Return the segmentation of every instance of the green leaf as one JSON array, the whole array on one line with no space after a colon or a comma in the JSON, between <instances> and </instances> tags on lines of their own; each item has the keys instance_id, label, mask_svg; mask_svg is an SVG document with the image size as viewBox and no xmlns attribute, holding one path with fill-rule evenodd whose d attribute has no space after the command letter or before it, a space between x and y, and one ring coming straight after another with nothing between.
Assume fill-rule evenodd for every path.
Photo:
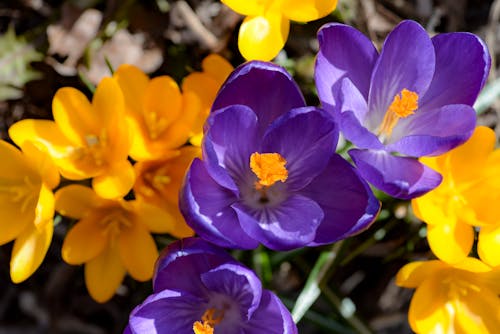
<instances>
[{"instance_id":1,"label":"green leaf","mask_svg":"<svg viewBox=\"0 0 500 334\"><path fill-rule=\"evenodd\" d=\"M475 110L478 115L480 114L490 107L500 95L500 78L492 81L487 84L479 95L474 105Z\"/></svg>"},{"instance_id":2,"label":"green leaf","mask_svg":"<svg viewBox=\"0 0 500 334\"><path fill-rule=\"evenodd\" d=\"M31 69L30 64L31 62L43 59L43 55L35 50L32 45L28 44L23 37L16 36L13 28L10 26L6 33L0 37L0 100L15 99L20 98L23 94L22 89L27 82L40 77L40 74Z\"/></svg>"},{"instance_id":3,"label":"green leaf","mask_svg":"<svg viewBox=\"0 0 500 334\"><path fill-rule=\"evenodd\" d=\"M321 290L320 285L326 274L334 263L340 248L341 242L337 242L330 250L321 252L319 257L314 266L309 276L303 289L299 295L292 311L292 316L295 322L298 323L314 303L321 294Z\"/></svg>"}]
</instances>

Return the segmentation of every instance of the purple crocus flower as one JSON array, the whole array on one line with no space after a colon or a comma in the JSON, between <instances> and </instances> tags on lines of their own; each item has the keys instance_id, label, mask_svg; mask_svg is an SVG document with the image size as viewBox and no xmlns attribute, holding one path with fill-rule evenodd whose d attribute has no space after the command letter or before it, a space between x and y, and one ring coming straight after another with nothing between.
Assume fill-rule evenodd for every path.
<instances>
[{"instance_id":1,"label":"purple crocus flower","mask_svg":"<svg viewBox=\"0 0 500 334\"><path fill-rule=\"evenodd\" d=\"M301 92L289 74L282 68L271 63L249 62L238 68L228 79L221 89L214 103L211 115L207 121L202 149L203 160L194 160L187 174L181 194L180 207L189 225L204 239L224 247L247 249L256 248L260 242L273 250L286 250L299 247L331 243L367 228L377 215L380 205L367 185L348 162L335 153L338 136L338 130L333 118L323 110L306 106Z\"/></svg>"},{"instance_id":2,"label":"purple crocus flower","mask_svg":"<svg viewBox=\"0 0 500 334\"><path fill-rule=\"evenodd\" d=\"M166 248L157 261L153 285L154 293L131 312L128 326L125 330L124 334L161 333L190 334L294 334L298 332L289 312L276 295L264 289L254 272L240 264L222 250L198 238L189 238L172 243Z\"/></svg>"},{"instance_id":3,"label":"purple crocus flower","mask_svg":"<svg viewBox=\"0 0 500 334\"><path fill-rule=\"evenodd\" d=\"M395 197L406 199L421 195L437 186L441 181L441 175L420 163L414 157L439 155L461 144L471 136L475 126L475 114L472 105L486 80L490 65L490 58L485 44L475 35L468 33L450 33L437 35L431 39L420 25L412 21L403 21L389 34L379 54L370 40L352 27L335 23L325 25L318 34L320 49L316 62L315 77L318 93L323 107L334 114L345 137L359 148L349 152L361 175L378 188Z\"/></svg>"}]
</instances>

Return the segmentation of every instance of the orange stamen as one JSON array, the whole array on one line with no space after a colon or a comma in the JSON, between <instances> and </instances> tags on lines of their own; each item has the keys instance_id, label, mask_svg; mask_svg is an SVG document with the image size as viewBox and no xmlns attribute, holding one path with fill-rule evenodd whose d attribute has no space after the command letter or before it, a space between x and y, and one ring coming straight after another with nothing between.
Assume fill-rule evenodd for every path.
<instances>
[{"instance_id":1,"label":"orange stamen","mask_svg":"<svg viewBox=\"0 0 500 334\"><path fill-rule=\"evenodd\" d=\"M256 188L268 187L272 185L278 181L285 182L288 177L288 172L285 166L287 162L279 153L263 153L261 154L256 152L251 155L250 160L250 168L259 179L256 183Z\"/></svg>"},{"instance_id":2,"label":"orange stamen","mask_svg":"<svg viewBox=\"0 0 500 334\"><path fill-rule=\"evenodd\" d=\"M214 334L214 327L222 321L224 317L224 312L217 311L216 309L211 308L206 310L202 317L202 322L197 321L193 324L193 328L194 334ZM213 317L217 314L218 313L217 317Z\"/></svg>"},{"instance_id":3,"label":"orange stamen","mask_svg":"<svg viewBox=\"0 0 500 334\"><path fill-rule=\"evenodd\" d=\"M410 91L406 89L403 89L400 94L396 95L387 110L378 131L378 135L383 134L387 138L391 136L393 128L395 127L397 123L400 118L405 118L413 114L418 108L418 99L419 97L417 93Z\"/></svg>"}]
</instances>

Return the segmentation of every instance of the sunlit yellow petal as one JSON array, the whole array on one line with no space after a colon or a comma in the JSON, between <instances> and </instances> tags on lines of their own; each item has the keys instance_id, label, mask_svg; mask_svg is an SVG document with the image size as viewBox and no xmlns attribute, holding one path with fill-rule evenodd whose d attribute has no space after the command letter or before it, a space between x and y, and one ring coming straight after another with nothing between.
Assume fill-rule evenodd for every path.
<instances>
[{"instance_id":1,"label":"sunlit yellow petal","mask_svg":"<svg viewBox=\"0 0 500 334\"><path fill-rule=\"evenodd\" d=\"M183 238L190 237L194 235L194 231L188 226L186 222L177 205L172 205L170 202L164 205L165 210L173 217L173 225L171 229L168 233L177 238Z\"/></svg>"},{"instance_id":2,"label":"sunlit yellow petal","mask_svg":"<svg viewBox=\"0 0 500 334\"><path fill-rule=\"evenodd\" d=\"M445 222L434 225L428 225L427 233L427 237L430 247L436 256L447 263L456 263L462 261L470 253L474 239L474 232L471 226L464 224L447 223Z\"/></svg>"},{"instance_id":3,"label":"sunlit yellow petal","mask_svg":"<svg viewBox=\"0 0 500 334\"><path fill-rule=\"evenodd\" d=\"M447 330L451 327L450 317L446 309L446 304L448 301L447 288L440 283L440 277L434 277L424 281L417 289L411 301L408 316L409 322L412 329L418 333L451 333Z\"/></svg>"},{"instance_id":4,"label":"sunlit yellow petal","mask_svg":"<svg viewBox=\"0 0 500 334\"><path fill-rule=\"evenodd\" d=\"M22 150L24 154L31 164L41 176L44 184L46 184L50 189L54 189L58 185L60 181L60 176L57 167L46 152L40 148L34 145L32 142L27 141L22 144Z\"/></svg>"},{"instance_id":5,"label":"sunlit yellow petal","mask_svg":"<svg viewBox=\"0 0 500 334\"><path fill-rule=\"evenodd\" d=\"M244 58L248 60L259 60L268 61L274 58L284 46L288 36L289 30L289 20L281 15L279 12L269 12L264 16L252 16L245 18L239 30L238 45L240 51Z\"/></svg>"},{"instance_id":6,"label":"sunlit yellow petal","mask_svg":"<svg viewBox=\"0 0 500 334\"><path fill-rule=\"evenodd\" d=\"M21 148L26 141L32 141L40 143L47 148L49 154L54 158L59 158L67 156L69 151L73 145L64 135L54 121L46 120L25 119L14 123L9 129L9 137Z\"/></svg>"},{"instance_id":7,"label":"sunlit yellow petal","mask_svg":"<svg viewBox=\"0 0 500 334\"><path fill-rule=\"evenodd\" d=\"M124 99L123 94L117 82L111 78L105 77L101 81L97 87L92 100L93 113L97 121L100 121L100 128L104 127L109 128L117 128L125 125L123 124L114 122L119 121L123 121L125 109L124 108Z\"/></svg>"},{"instance_id":8,"label":"sunlit yellow petal","mask_svg":"<svg viewBox=\"0 0 500 334\"><path fill-rule=\"evenodd\" d=\"M477 247L479 256L483 261L491 266L495 267L500 265L500 226L495 226L493 227L482 227L479 234L478 243Z\"/></svg>"},{"instance_id":9,"label":"sunlit yellow petal","mask_svg":"<svg viewBox=\"0 0 500 334\"><path fill-rule=\"evenodd\" d=\"M87 98L83 93L76 89L71 87L65 87L58 90L55 95L52 102L53 118L66 138L76 145L81 146L85 144L84 134L97 132L100 126L99 122L91 105Z\"/></svg>"},{"instance_id":10,"label":"sunlit yellow petal","mask_svg":"<svg viewBox=\"0 0 500 334\"><path fill-rule=\"evenodd\" d=\"M143 96L149 81L148 76L138 68L132 65L124 64L119 67L114 73L113 78L116 79L124 95L126 108L128 111L136 114L141 113Z\"/></svg>"},{"instance_id":11,"label":"sunlit yellow petal","mask_svg":"<svg viewBox=\"0 0 500 334\"><path fill-rule=\"evenodd\" d=\"M121 262L118 247L111 248L108 248L98 256L85 264L85 282L90 296L97 302L103 303L112 298L123 279L126 273L125 268Z\"/></svg>"},{"instance_id":12,"label":"sunlit yellow petal","mask_svg":"<svg viewBox=\"0 0 500 334\"><path fill-rule=\"evenodd\" d=\"M221 2L228 6L234 11L242 15L258 15L263 13L268 2L272 1L274 0L247 0L243 1L239 0L221 0Z\"/></svg>"},{"instance_id":13,"label":"sunlit yellow petal","mask_svg":"<svg viewBox=\"0 0 500 334\"><path fill-rule=\"evenodd\" d=\"M11 278L14 283L19 283L25 280L31 276L41 264L46 254L51 242L53 233L53 223L51 221L44 225L43 229L39 230L33 225L28 225L26 229L17 237L13 247L10 265L10 272Z\"/></svg>"},{"instance_id":14,"label":"sunlit yellow petal","mask_svg":"<svg viewBox=\"0 0 500 334\"><path fill-rule=\"evenodd\" d=\"M137 220L140 224L144 226L150 231L154 233L168 233L172 230L175 223L173 217L166 211L154 205L139 200L133 202L134 210L137 215Z\"/></svg>"},{"instance_id":15,"label":"sunlit yellow petal","mask_svg":"<svg viewBox=\"0 0 500 334\"><path fill-rule=\"evenodd\" d=\"M63 260L70 264L76 265L84 263L93 259L100 255L108 245L108 236L105 232L104 226L99 224L99 216L94 213L82 219L71 228L65 237L61 251Z\"/></svg>"},{"instance_id":16,"label":"sunlit yellow petal","mask_svg":"<svg viewBox=\"0 0 500 334\"><path fill-rule=\"evenodd\" d=\"M35 227L39 229L44 229L44 224L52 222L55 211L55 202L54 195L51 189L50 189L43 183L39 194L38 201L36 208L36 216L34 222Z\"/></svg>"},{"instance_id":17,"label":"sunlit yellow petal","mask_svg":"<svg viewBox=\"0 0 500 334\"><path fill-rule=\"evenodd\" d=\"M461 295L459 301L455 303L456 313L456 318L455 325L457 333L465 333L484 334L495 333L500 327L500 300L496 294L486 289L482 289L478 291L474 289L469 289L466 294Z\"/></svg>"},{"instance_id":18,"label":"sunlit yellow petal","mask_svg":"<svg viewBox=\"0 0 500 334\"><path fill-rule=\"evenodd\" d=\"M411 201L413 211L416 216L421 220L425 222L430 225L439 224L447 222L451 223L455 221L457 217L453 216L453 212L447 212L447 207L445 202L447 198L443 198L443 197L439 187L430 192L420 197L416 198Z\"/></svg>"},{"instance_id":19,"label":"sunlit yellow petal","mask_svg":"<svg viewBox=\"0 0 500 334\"><path fill-rule=\"evenodd\" d=\"M409 288L415 288L419 286L426 279L434 275L439 271L447 267L447 265L441 261L435 260L433 261L418 261L412 262L407 264L398 271L396 278L396 284L399 286Z\"/></svg>"},{"instance_id":20,"label":"sunlit yellow petal","mask_svg":"<svg viewBox=\"0 0 500 334\"><path fill-rule=\"evenodd\" d=\"M496 140L494 131L487 127L482 126L478 126L469 140L464 144L458 147L450 152L450 162L449 160L454 181L458 183L469 182L476 178L480 177L479 172L484 168L488 157L493 151Z\"/></svg>"},{"instance_id":21,"label":"sunlit yellow petal","mask_svg":"<svg viewBox=\"0 0 500 334\"><path fill-rule=\"evenodd\" d=\"M295 21L302 22L306 22L314 20L324 17L332 12L336 8L337 4L337 0L283 0L282 5L282 10L284 15L290 19Z\"/></svg>"},{"instance_id":22,"label":"sunlit yellow petal","mask_svg":"<svg viewBox=\"0 0 500 334\"><path fill-rule=\"evenodd\" d=\"M91 210L97 206L99 202L99 198L92 189L81 185L73 184L58 190L55 195L55 208L61 215L76 219L80 219L87 215Z\"/></svg>"},{"instance_id":23,"label":"sunlit yellow petal","mask_svg":"<svg viewBox=\"0 0 500 334\"><path fill-rule=\"evenodd\" d=\"M135 173L133 168L129 161L124 161L121 163L117 163L104 174L96 177L92 180L92 187L100 197L109 199L120 198L126 195L132 188L135 181Z\"/></svg>"},{"instance_id":24,"label":"sunlit yellow petal","mask_svg":"<svg viewBox=\"0 0 500 334\"><path fill-rule=\"evenodd\" d=\"M135 279L139 281L145 281L151 279L153 274L154 264L158 256L158 251L154 240L144 225L135 223L131 226L122 230L119 236L119 245L121 260L129 274Z\"/></svg>"},{"instance_id":25,"label":"sunlit yellow petal","mask_svg":"<svg viewBox=\"0 0 500 334\"><path fill-rule=\"evenodd\" d=\"M12 145L0 139L0 155L3 160L0 164L0 180L2 180L0 184L1 187L9 181L13 183L22 181L26 175L40 183L42 182L38 172L35 167L31 164L29 159L19 150Z\"/></svg>"}]
</instances>

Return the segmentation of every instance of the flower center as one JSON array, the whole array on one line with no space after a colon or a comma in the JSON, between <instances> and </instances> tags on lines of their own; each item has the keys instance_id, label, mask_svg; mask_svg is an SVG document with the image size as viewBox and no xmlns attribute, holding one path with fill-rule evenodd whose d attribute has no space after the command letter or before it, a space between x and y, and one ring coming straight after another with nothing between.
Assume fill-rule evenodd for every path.
<instances>
[{"instance_id":1,"label":"flower center","mask_svg":"<svg viewBox=\"0 0 500 334\"><path fill-rule=\"evenodd\" d=\"M399 94L395 96L391 104L388 108L385 114L381 124L378 130L378 135L382 135L386 139L390 137L393 129L397 123L400 118L405 118L413 114L418 108L418 94L409 90L405 88Z\"/></svg>"},{"instance_id":2,"label":"flower center","mask_svg":"<svg viewBox=\"0 0 500 334\"><path fill-rule=\"evenodd\" d=\"M111 244L114 244L121 232L123 230L132 226L132 223L125 212L123 212L120 210L111 210L111 212L107 212L100 222L100 224L104 226L104 231L108 236Z\"/></svg>"},{"instance_id":3,"label":"flower center","mask_svg":"<svg viewBox=\"0 0 500 334\"><path fill-rule=\"evenodd\" d=\"M24 213L35 208L37 203L40 192L41 183L37 180L32 180L29 176L25 176L20 184L10 185L5 184L0 184L0 192L8 193L11 201L15 203L19 203L20 207L21 213Z\"/></svg>"},{"instance_id":4,"label":"flower center","mask_svg":"<svg viewBox=\"0 0 500 334\"><path fill-rule=\"evenodd\" d=\"M144 118L145 123L150 137L153 140L157 139L163 132L168 126L168 123L166 119L159 116L157 112L155 111L150 111L145 113Z\"/></svg>"},{"instance_id":5,"label":"flower center","mask_svg":"<svg viewBox=\"0 0 500 334\"><path fill-rule=\"evenodd\" d=\"M197 321L193 324L193 328L194 334L214 334L214 327L222 321L224 317L224 311L219 311L213 308L210 308L205 311L201 318L202 322Z\"/></svg>"},{"instance_id":6,"label":"flower center","mask_svg":"<svg viewBox=\"0 0 500 334\"><path fill-rule=\"evenodd\" d=\"M256 152L251 155L250 160L250 167L253 172L259 179L255 184L255 188L258 190L262 189L262 188L271 186L278 181L285 182L288 177L288 172L285 166L287 162L279 153L263 153L261 154Z\"/></svg>"}]
</instances>

